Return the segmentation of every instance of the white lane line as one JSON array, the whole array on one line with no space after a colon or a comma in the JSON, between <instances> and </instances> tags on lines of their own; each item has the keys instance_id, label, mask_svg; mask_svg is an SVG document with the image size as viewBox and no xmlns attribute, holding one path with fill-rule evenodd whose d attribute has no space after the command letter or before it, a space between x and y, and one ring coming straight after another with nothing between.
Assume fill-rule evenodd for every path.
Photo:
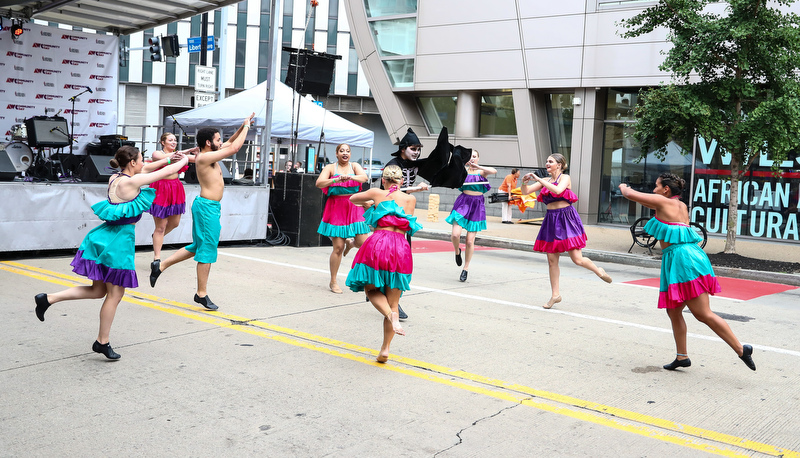
<instances>
[{"instance_id":1,"label":"white lane line","mask_svg":"<svg viewBox=\"0 0 800 458\"><path fill-rule=\"evenodd\" d=\"M672 329L663 328L584 314L554 309L544 309L539 306L533 306L522 303L446 290L421 286L414 284L411 291L417 290L467 299L526 309L543 313L554 313L579 318L657 332L672 334ZM321 269L274 261L230 253L220 250L218 254L241 259L284 267L329 274L329 269ZM790 350L781 348L752 344L760 350L800 357L800 351ZM688 337L720 343L724 343L718 336L709 336L691 333L687 333ZM346 276L346 273L340 273L339 276Z\"/></svg>"}]
</instances>

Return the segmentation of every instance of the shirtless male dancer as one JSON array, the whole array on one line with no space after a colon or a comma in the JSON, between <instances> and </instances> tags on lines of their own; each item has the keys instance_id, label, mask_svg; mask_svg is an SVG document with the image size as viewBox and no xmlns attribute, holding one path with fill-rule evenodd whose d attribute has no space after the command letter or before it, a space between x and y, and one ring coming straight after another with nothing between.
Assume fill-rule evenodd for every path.
<instances>
[{"instance_id":1,"label":"shirtless male dancer","mask_svg":"<svg viewBox=\"0 0 800 458\"><path fill-rule=\"evenodd\" d=\"M207 284L212 262L216 262L219 239L221 231L221 201L224 189L224 183L219 161L236 154L243 144L255 113L245 118L240 127L227 142L221 144L221 136L216 129L207 127L199 129L196 135L196 139L200 152L196 155L195 162L198 181L201 187L200 195L196 197L192 205L192 244L182 248L163 261L155 261L151 263L150 283L153 288L157 280L163 271L173 265L193 257L197 263L197 290L193 300L210 310L217 310L218 306L212 302L207 293Z\"/></svg>"}]
</instances>

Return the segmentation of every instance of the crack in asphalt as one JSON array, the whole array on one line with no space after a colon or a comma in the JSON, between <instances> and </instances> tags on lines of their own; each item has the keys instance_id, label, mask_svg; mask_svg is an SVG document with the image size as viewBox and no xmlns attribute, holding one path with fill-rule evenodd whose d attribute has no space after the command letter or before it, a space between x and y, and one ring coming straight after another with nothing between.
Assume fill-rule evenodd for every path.
<instances>
[{"instance_id":1,"label":"crack in asphalt","mask_svg":"<svg viewBox=\"0 0 800 458\"><path fill-rule=\"evenodd\" d=\"M488 420L501 414L508 410L521 406L523 402L524 402L533 398L531 397L519 401L517 404L510 406L504 408L493 414L480 418L472 423L468 426L461 429L456 435L458 438L458 442L440 451L433 455L435 457L452 449L462 444L464 440L461 436L462 433L481 422Z\"/></svg>"}]
</instances>

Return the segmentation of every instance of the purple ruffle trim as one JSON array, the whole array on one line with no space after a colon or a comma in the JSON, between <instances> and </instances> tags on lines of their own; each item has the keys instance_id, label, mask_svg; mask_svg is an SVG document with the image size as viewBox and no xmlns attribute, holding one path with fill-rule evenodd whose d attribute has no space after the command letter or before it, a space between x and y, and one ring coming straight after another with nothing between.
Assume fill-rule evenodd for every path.
<instances>
[{"instance_id":1,"label":"purple ruffle trim","mask_svg":"<svg viewBox=\"0 0 800 458\"><path fill-rule=\"evenodd\" d=\"M94 261L82 258L83 251L78 251L71 263L74 272L87 278L94 281L101 281L105 283L109 283L127 288L134 288L138 287L138 281L135 270L116 269L105 266Z\"/></svg>"},{"instance_id":2,"label":"purple ruffle trim","mask_svg":"<svg viewBox=\"0 0 800 458\"><path fill-rule=\"evenodd\" d=\"M185 209L186 205L184 202L180 204L175 204L164 207L154 204L147 210L152 216L164 219L170 216L175 215L180 215L185 213Z\"/></svg>"}]
</instances>

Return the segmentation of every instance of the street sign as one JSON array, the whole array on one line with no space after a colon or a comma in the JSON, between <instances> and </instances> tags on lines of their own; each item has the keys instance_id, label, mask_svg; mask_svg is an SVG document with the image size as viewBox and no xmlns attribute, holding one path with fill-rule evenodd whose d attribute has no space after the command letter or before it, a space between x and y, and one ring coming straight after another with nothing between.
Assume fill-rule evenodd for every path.
<instances>
[{"instance_id":1,"label":"street sign","mask_svg":"<svg viewBox=\"0 0 800 458\"><path fill-rule=\"evenodd\" d=\"M200 107L211 104L215 102L215 94L211 93L199 92L196 91L194 95L195 104L195 108Z\"/></svg>"},{"instance_id":2,"label":"street sign","mask_svg":"<svg viewBox=\"0 0 800 458\"><path fill-rule=\"evenodd\" d=\"M190 53L201 52L201 37L188 37L187 42L188 52ZM215 41L214 36L207 36L206 51L215 51Z\"/></svg>"},{"instance_id":3,"label":"street sign","mask_svg":"<svg viewBox=\"0 0 800 458\"><path fill-rule=\"evenodd\" d=\"M196 91L213 93L216 92L216 68L208 66L203 66L197 65L195 68L195 82L194 86Z\"/></svg>"}]
</instances>

